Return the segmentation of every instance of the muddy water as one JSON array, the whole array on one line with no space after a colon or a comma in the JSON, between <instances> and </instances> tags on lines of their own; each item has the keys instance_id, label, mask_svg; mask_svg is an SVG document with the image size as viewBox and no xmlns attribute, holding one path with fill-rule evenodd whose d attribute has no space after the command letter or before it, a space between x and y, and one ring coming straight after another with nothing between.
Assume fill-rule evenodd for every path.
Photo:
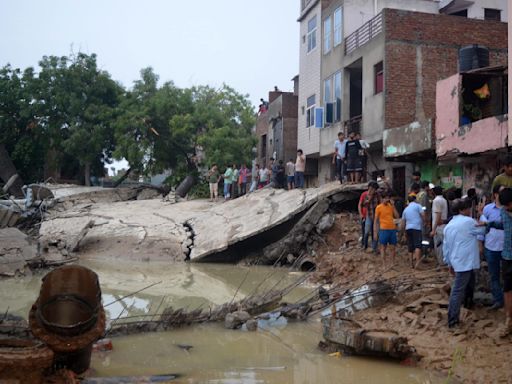
<instances>
[{"instance_id":1,"label":"muddy water","mask_svg":"<svg viewBox=\"0 0 512 384\"><path fill-rule=\"evenodd\" d=\"M93 354L92 365L95 376L148 375L178 373L184 376L175 382L186 383L221 383L226 384L281 383L441 383L439 379L421 370L403 367L397 364L380 360L351 357L331 357L317 350L316 346L321 338L321 328L318 320L305 323L288 323L279 320L266 324L257 332L227 331L219 324L200 325L167 332L115 338L113 352ZM117 264L113 262L87 261L82 264L98 272L108 317L113 321L133 321L158 312L170 305L176 308L182 307L192 309L211 306L233 300L238 300L251 293L283 288L297 280L302 275L281 270L258 267L247 268L221 265L177 265L145 263ZM10 313L26 316L39 290L41 275L30 278L5 280L0 282L0 313L9 308ZM293 290L285 299L290 302L298 301L311 292L312 287L302 286ZM108 304L153 283L157 284L133 296ZM191 345L191 349L183 349L178 345Z\"/></svg>"}]
</instances>

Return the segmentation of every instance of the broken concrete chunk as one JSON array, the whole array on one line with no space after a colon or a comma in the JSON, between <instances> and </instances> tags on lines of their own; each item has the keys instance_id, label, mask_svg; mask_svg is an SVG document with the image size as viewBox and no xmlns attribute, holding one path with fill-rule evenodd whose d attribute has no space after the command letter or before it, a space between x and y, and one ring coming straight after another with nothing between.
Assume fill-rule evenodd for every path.
<instances>
[{"instance_id":1,"label":"broken concrete chunk","mask_svg":"<svg viewBox=\"0 0 512 384\"><path fill-rule=\"evenodd\" d=\"M226 329L237 329L241 327L244 323L248 321L251 317L249 313L245 311L235 311L237 312L230 313L226 315L224 324Z\"/></svg>"},{"instance_id":2,"label":"broken concrete chunk","mask_svg":"<svg viewBox=\"0 0 512 384\"><path fill-rule=\"evenodd\" d=\"M14 276L18 273L25 274L26 262L37 257L37 250L36 246L31 244L27 236L16 228L5 228L0 230L0 275L9 276Z\"/></svg>"}]
</instances>

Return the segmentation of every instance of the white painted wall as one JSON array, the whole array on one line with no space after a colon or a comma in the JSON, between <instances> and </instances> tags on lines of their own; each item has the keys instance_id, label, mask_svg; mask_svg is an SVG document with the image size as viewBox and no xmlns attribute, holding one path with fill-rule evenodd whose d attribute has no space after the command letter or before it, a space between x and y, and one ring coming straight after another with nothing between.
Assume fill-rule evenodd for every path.
<instances>
[{"instance_id":1,"label":"white painted wall","mask_svg":"<svg viewBox=\"0 0 512 384\"><path fill-rule=\"evenodd\" d=\"M302 149L306 155L315 154L319 152L319 129L312 127L306 128L306 121L307 97L316 94L316 103L319 107L321 98L321 60L322 34L321 1L317 4L300 23L300 48L299 71L298 121L298 133L297 137L298 143L298 148ZM316 48L308 53L307 50L308 46L307 42L308 22L315 14L317 18L317 41Z\"/></svg>"},{"instance_id":2,"label":"white painted wall","mask_svg":"<svg viewBox=\"0 0 512 384\"><path fill-rule=\"evenodd\" d=\"M347 36L353 32L378 14L385 8L390 8L429 13L438 13L438 4L436 1L428 0L345 0L343 7L344 7L344 36Z\"/></svg>"},{"instance_id":3,"label":"white painted wall","mask_svg":"<svg viewBox=\"0 0 512 384\"><path fill-rule=\"evenodd\" d=\"M468 8L468 18L480 19L484 20L484 8L497 9L502 10L501 15L501 22L507 22L508 18L508 0L473 0L474 4Z\"/></svg>"}]
</instances>

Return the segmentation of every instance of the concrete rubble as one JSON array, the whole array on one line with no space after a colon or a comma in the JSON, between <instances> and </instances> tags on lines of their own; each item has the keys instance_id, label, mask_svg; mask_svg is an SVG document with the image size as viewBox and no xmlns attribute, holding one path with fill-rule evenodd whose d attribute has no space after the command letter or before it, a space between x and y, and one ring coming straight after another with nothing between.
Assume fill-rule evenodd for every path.
<instances>
[{"instance_id":1,"label":"concrete rubble","mask_svg":"<svg viewBox=\"0 0 512 384\"><path fill-rule=\"evenodd\" d=\"M189 259L193 261L238 261L251 250L260 251L262 246L274 244L264 251L266 263L272 263L284 249L280 244L283 238L294 257L300 256L297 247L302 246L328 209L330 204L355 199L365 185L343 185L333 183L314 189L285 191L268 188L224 203L212 203L202 200L184 201L177 204L159 199L139 201L128 191L113 192L101 189L77 194L70 193L69 189L53 190L59 203L50 212L40 228L40 240L43 253L69 255L70 245L90 223L95 222L81 242L77 254L82 257L181 261ZM293 228L292 235L286 234ZM324 221L322 227L327 228Z\"/></svg>"},{"instance_id":2,"label":"concrete rubble","mask_svg":"<svg viewBox=\"0 0 512 384\"><path fill-rule=\"evenodd\" d=\"M37 255L37 246L31 243L29 237L16 228L4 228L0 230L0 276L7 276L11 277L19 274L23 274L27 273L28 269L27 263L32 260L36 259Z\"/></svg>"}]
</instances>

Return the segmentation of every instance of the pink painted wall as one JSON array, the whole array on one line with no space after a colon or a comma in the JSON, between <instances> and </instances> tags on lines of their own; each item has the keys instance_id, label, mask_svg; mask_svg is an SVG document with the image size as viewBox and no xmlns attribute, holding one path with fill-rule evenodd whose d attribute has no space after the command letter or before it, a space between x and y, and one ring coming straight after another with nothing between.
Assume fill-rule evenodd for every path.
<instances>
[{"instance_id":1,"label":"pink painted wall","mask_svg":"<svg viewBox=\"0 0 512 384\"><path fill-rule=\"evenodd\" d=\"M456 74L446 79L439 81L436 88L436 153L438 157L442 157L448 154L457 154L461 153L472 154L479 153L506 147L508 131L508 121L494 117L484 119L465 126L459 126L459 111L460 75Z\"/></svg>"}]
</instances>

